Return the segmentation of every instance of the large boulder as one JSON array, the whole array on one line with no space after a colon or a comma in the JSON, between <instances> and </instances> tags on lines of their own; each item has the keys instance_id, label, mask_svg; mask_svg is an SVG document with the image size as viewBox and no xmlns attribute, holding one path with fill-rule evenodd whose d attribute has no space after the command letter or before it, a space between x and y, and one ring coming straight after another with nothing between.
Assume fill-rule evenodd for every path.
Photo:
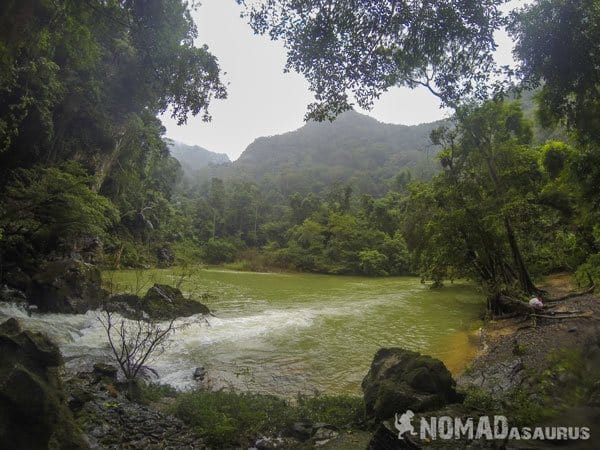
<instances>
[{"instance_id":1,"label":"large boulder","mask_svg":"<svg viewBox=\"0 0 600 450\"><path fill-rule=\"evenodd\" d=\"M0 409L0 448L23 449L85 449L89 447L74 422L71 412L65 402L61 381L59 374L63 361L57 346L42 334L22 330L17 320L10 319L0 325Z\"/></svg>"},{"instance_id":2,"label":"large boulder","mask_svg":"<svg viewBox=\"0 0 600 450\"><path fill-rule=\"evenodd\" d=\"M204 305L196 301L185 298L179 289L168 285L156 284L149 289L143 299L144 309L150 317L158 319L162 318L187 317L197 314L209 314L209 309Z\"/></svg>"},{"instance_id":3,"label":"large boulder","mask_svg":"<svg viewBox=\"0 0 600 450\"><path fill-rule=\"evenodd\" d=\"M33 275L29 296L31 302L37 305L39 310L45 312L72 313L84 313L91 309L97 309L106 297L106 292L102 289L101 272L97 267L74 259L61 259L44 263L38 272Z\"/></svg>"},{"instance_id":4,"label":"large boulder","mask_svg":"<svg viewBox=\"0 0 600 450\"><path fill-rule=\"evenodd\" d=\"M402 413L409 409L415 412L429 411L447 404L463 400L454 388L456 384L449 371L441 361L426 355L400 348L382 348L376 354L369 370L362 383L367 417L382 420L391 418L396 413Z\"/></svg>"},{"instance_id":5,"label":"large boulder","mask_svg":"<svg viewBox=\"0 0 600 450\"><path fill-rule=\"evenodd\" d=\"M197 301L185 298L180 290L172 286L160 284L156 284L148 290L144 297L140 297L132 294L118 294L111 297L105 302L104 307L107 311L116 312L128 318L138 318L142 312L152 320L170 320L179 317L187 317L198 314L206 315L210 313L209 307Z\"/></svg>"}]
</instances>

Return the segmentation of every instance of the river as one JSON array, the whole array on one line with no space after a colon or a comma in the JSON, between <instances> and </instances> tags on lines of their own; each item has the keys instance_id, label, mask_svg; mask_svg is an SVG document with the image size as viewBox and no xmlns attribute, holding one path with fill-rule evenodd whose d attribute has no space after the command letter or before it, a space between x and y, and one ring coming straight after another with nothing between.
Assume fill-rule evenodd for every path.
<instances>
[{"instance_id":1,"label":"river","mask_svg":"<svg viewBox=\"0 0 600 450\"><path fill-rule=\"evenodd\" d=\"M212 388L229 387L288 396L317 392L359 394L361 382L377 348L389 346L400 346L430 354L443 360L454 374L462 370L475 352L469 337L484 306L483 298L471 285L459 283L437 290L431 290L412 277L373 278L298 274L250 273L210 269L186 269L104 272L105 285L113 292L125 291L143 293L155 282L178 285L185 294L202 300L215 314L206 321L191 318L172 337L167 350L149 364L159 373L160 381L182 389L194 387L192 374L195 367L202 366L208 371L207 381ZM58 342L67 362L67 369L74 371L108 355L106 337L94 311L84 315L28 314L17 306L0 305L0 317L15 316L32 329L45 331Z\"/></svg>"}]
</instances>

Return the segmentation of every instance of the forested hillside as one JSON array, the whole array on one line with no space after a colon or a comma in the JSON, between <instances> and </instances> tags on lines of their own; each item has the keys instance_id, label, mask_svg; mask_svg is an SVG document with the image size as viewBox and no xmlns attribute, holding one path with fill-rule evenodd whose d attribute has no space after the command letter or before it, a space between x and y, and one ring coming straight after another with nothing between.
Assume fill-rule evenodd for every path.
<instances>
[{"instance_id":1,"label":"forested hillside","mask_svg":"<svg viewBox=\"0 0 600 450\"><path fill-rule=\"evenodd\" d=\"M180 142L170 141L168 146L171 156L172 156L179 161L185 174L190 177L196 176L200 170L208 167L206 166L223 164L231 162L226 154L215 153L197 145L192 146L181 143Z\"/></svg>"},{"instance_id":2,"label":"forested hillside","mask_svg":"<svg viewBox=\"0 0 600 450\"><path fill-rule=\"evenodd\" d=\"M423 178L431 177L435 170L433 161L439 148L434 146L429 139L430 131L440 126L441 122L412 126L384 124L372 118L350 110L331 122L310 122L298 130L276 136L257 138L234 163L229 170L222 173L225 178L235 177L278 186L284 195L290 195L296 191L318 193L334 183L350 183L357 192L379 195L384 194L395 176L403 169L411 170L416 176Z\"/></svg>"}]
</instances>

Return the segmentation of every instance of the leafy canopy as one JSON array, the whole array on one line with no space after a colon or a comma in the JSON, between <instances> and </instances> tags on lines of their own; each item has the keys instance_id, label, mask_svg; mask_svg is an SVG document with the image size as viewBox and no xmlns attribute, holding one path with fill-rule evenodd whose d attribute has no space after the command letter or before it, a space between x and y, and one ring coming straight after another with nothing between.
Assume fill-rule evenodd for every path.
<instances>
[{"instance_id":1,"label":"leafy canopy","mask_svg":"<svg viewBox=\"0 0 600 450\"><path fill-rule=\"evenodd\" d=\"M197 31L189 11L189 4L183 0L30 0L26 1L8 0L0 12L0 176L13 167L31 167L35 161L50 165L73 159L81 161L95 174L101 176L110 169L109 164L113 152L128 151L121 144L121 139L137 116L152 115L169 110L181 125L191 115L199 115L209 121L208 104L215 98L226 98L225 88L221 82L218 62L206 46L196 47Z\"/></svg>"},{"instance_id":2,"label":"leafy canopy","mask_svg":"<svg viewBox=\"0 0 600 450\"><path fill-rule=\"evenodd\" d=\"M486 85L496 70L492 55L496 47L493 33L505 23L499 8L506 0L494 0L449 2L445 0L416 1L396 0L273 0L251 1L238 0L239 3L248 3L247 14L255 32L268 35L273 39L283 39L288 51L287 70L293 69L305 76L315 94L316 102L310 105L308 117L322 120L332 118L351 107L349 92L355 96L360 106L368 108L378 96L392 86L401 85L412 87L423 84L449 105L461 104L467 97L484 98L488 95Z\"/></svg>"},{"instance_id":3,"label":"leafy canopy","mask_svg":"<svg viewBox=\"0 0 600 450\"><path fill-rule=\"evenodd\" d=\"M512 16L510 31L516 42L514 53L520 62L518 71L525 87L533 88L541 86L538 102L540 106L540 117L545 125L550 126L562 121L569 128L578 132L580 139L600 142L600 3L596 0L540 0L515 12Z\"/></svg>"}]
</instances>

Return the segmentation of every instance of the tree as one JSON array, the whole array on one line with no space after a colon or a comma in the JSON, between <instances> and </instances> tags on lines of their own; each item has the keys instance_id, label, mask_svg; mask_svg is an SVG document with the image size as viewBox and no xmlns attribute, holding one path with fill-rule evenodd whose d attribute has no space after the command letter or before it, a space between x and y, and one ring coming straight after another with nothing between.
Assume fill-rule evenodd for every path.
<instances>
[{"instance_id":1,"label":"tree","mask_svg":"<svg viewBox=\"0 0 600 450\"><path fill-rule=\"evenodd\" d=\"M260 196L256 185L248 182L243 182L235 181L228 184L228 188L226 194L225 221L225 227L228 233L238 237L250 243L254 241L255 236L254 232L258 224L258 214L260 202Z\"/></svg>"},{"instance_id":2,"label":"tree","mask_svg":"<svg viewBox=\"0 0 600 450\"><path fill-rule=\"evenodd\" d=\"M0 247L3 253L8 252L14 261L19 261L32 251L34 254L60 250L68 253L77 239L88 236L102 236L118 219L118 212L108 199L94 192L91 188L93 180L77 163L66 163L58 167L22 169L15 172L8 184L0 201L0 226L5 230L4 246Z\"/></svg>"},{"instance_id":3,"label":"tree","mask_svg":"<svg viewBox=\"0 0 600 450\"><path fill-rule=\"evenodd\" d=\"M350 210L350 204L353 190L351 184L343 185L342 183L335 181L330 187L327 194L327 201L330 209L337 212L342 213L348 213Z\"/></svg>"},{"instance_id":4,"label":"tree","mask_svg":"<svg viewBox=\"0 0 600 450\"><path fill-rule=\"evenodd\" d=\"M388 258L376 250L364 250L358 253L359 263L361 272L367 275L387 275L386 267L388 263Z\"/></svg>"},{"instance_id":5,"label":"tree","mask_svg":"<svg viewBox=\"0 0 600 450\"><path fill-rule=\"evenodd\" d=\"M238 250L234 244L226 240L220 239L214 239L210 238L206 244L204 254L204 259L210 264L218 264L226 262L232 262L238 252Z\"/></svg>"},{"instance_id":6,"label":"tree","mask_svg":"<svg viewBox=\"0 0 600 450\"><path fill-rule=\"evenodd\" d=\"M123 0L119 1L29 0L25 2L9 0L0 13L0 157L0 174L14 167L29 167L33 161L55 164L71 159L82 161L97 178L96 189L100 187L121 155L129 150L124 139L131 125L146 114L154 116L169 109L181 124L191 115L199 114L206 120L210 119L207 109L211 99L225 97L225 90L219 79L219 67L216 59L205 46L196 48L194 43L197 33L186 2L182 0Z\"/></svg>"},{"instance_id":7,"label":"tree","mask_svg":"<svg viewBox=\"0 0 600 450\"><path fill-rule=\"evenodd\" d=\"M509 167L503 175L500 171L499 164L505 155L510 158L508 164L520 162L519 147L530 143L532 136L530 125L524 120L521 109L516 103L508 104L493 102L489 102L474 111L459 112L462 133L461 148L466 152L466 156L480 159L483 163L495 195L508 206L510 199L506 197L516 194L510 189L518 184L527 185L532 174L518 173L519 167ZM516 236L509 211L504 207L502 220L513 259L513 263L522 289L525 293L534 294L539 292L532 281L524 261ZM521 169L528 170L527 166Z\"/></svg>"},{"instance_id":8,"label":"tree","mask_svg":"<svg viewBox=\"0 0 600 450\"><path fill-rule=\"evenodd\" d=\"M538 99L540 114L544 124L551 125L562 122L570 129L576 131L580 139L586 141L600 142L600 63L600 6L596 0L539 0L513 13L510 27L510 31L516 42L514 54L520 62L518 72L524 86L528 88L540 88Z\"/></svg>"},{"instance_id":9,"label":"tree","mask_svg":"<svg viewBox=\"0 0 600 450\"><path fill-rule=\"evenodd\" d=\"M392 86L401 85L412 87L423 85L449 105L462 104L469 97L486 98L488 93L487 85L496 71L492 55L496 47L493 33L506 22L499 8L506 0L488 0L476 2L377 0L367 2L356 0L265 0L252 3L246 13L255 32L268 35L273 39L283 39L288 50L286 70L295 70L306 77L317 101L309 106L308 118L331 119L351 107L349 91L355 96L360 106L368 108L378 96Z\"/></svg>"},{"instance_id":10,"label":"tree","mask_svg":"<svg viewBox=\"0 0 600 450\"><path fill-rule=\"evenodd\" d=\"M161 138L164 131L161 122L155 117L146 114L132 120L121 142L128 150L119 154L114 168L104 180L100 193L113 200L120 211L121 224L132 236L141 241L159 238L160 231L166 229L173 212L169 203L175 185L182 175L179 162L170 156L166 144Z\"/></svg>"},{"instance_id":11,"label":"tree","mask_svg":"<svg viewBox=\"0 0 600 450\"><path fill-rule=\"evenodd\" d=\"M538 292L530 276L522 246L523 239L518 232L532 229L541 217L536 194L541 190L542 176L538 165L539 155L527 145L531 137L531 131L517 104L491 101L479 107L459 110L457 128L435 134L447 148L438 156L445 171L434 178L432 184L413 187L406 211L409 217L418 213L419 219L407 221L415 230L407 233L407 241L417 255L422 274L438 283L443 279L455 275L468 275L486 284L494 291L517 289L524 293L530 294Z\"/></svg>"},{"instance_id":12,"label":"tree","mask_svg":"<svg viewBox=\"0 0 600 450\"><path fill-rule=\"evenodd\" d=\"M591 256L586 264L581 267L579 279L586 280L591 272L598 280L600 272L600 242L595 231L600 217L600 203L597 191L600 179L600 69L600 4L595 0L538 0L513 14L510 30L516 42L515 55L520 63L518 71L525 87L540 87L537 99L540 117L546 126L561 124L571 131L578 145L568 158L568 162L557 181L551 184L554 203L559 199L563 210L578 211L572 220L571 226L578 237L578 247L586 249ZM548 158L559 154L554 152L545 154ZM553 171L556 176L560 173L557 165ZM573 196L574 202L568 201ZM548 165L552 162L546 159Z\"/></svg>"},{"instance_id":13,"label":"tree","mask_svg":"<svg viewBox=\"0 0 600 450\"><path fill-rule=\"evenodd\" d=\"M210 188L208 202L212 210L212 239L214 240L217 234L217 216L222 220L224 216L225 200L225 189L223 180L216 178L212 178Z\"/></svg>"}]
</instances>

